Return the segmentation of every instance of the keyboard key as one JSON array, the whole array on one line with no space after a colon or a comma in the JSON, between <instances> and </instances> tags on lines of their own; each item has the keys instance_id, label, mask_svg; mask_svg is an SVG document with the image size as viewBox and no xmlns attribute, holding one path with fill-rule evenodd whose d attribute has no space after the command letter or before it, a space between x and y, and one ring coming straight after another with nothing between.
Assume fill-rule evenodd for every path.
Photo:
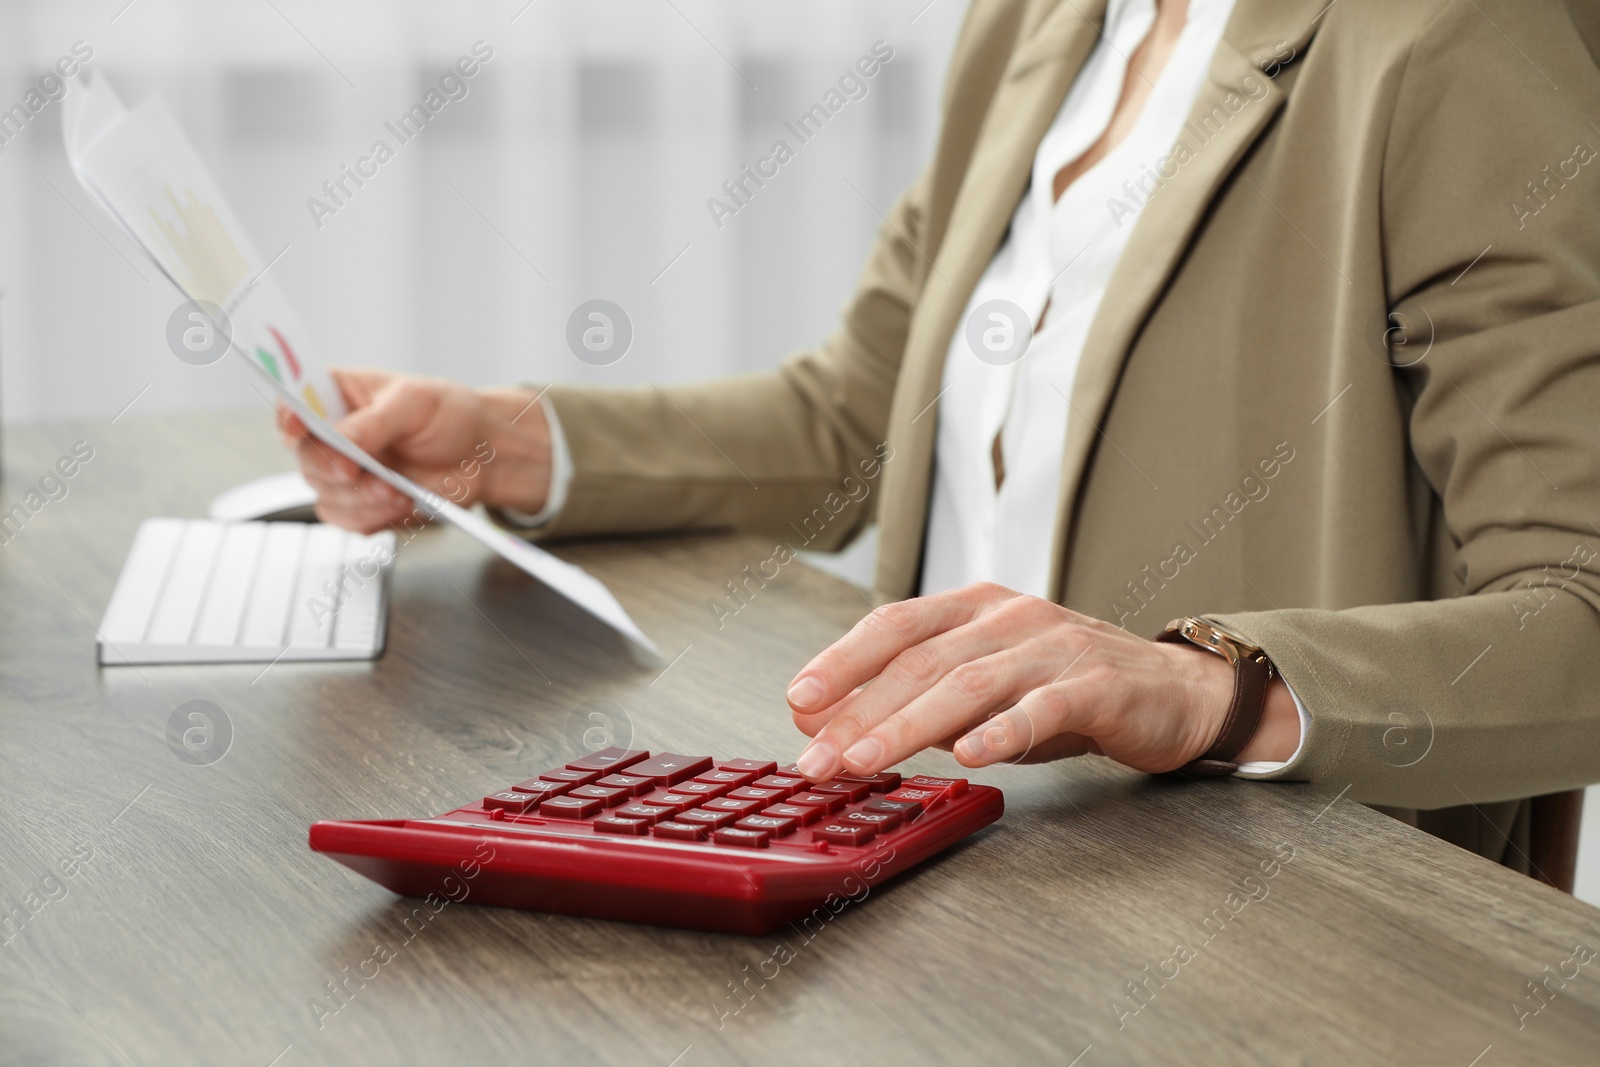
<instances>
[{"instance_id":1,"label":"keyboard key","mask_svg":"<svg viewBox=\"0 0 1600 1067\"><path fill-rule=\"evenodd\" d=\"M844 806L847 798L838 794L827 794L811 791L788 797L788 805L820 808L826 813L831 813Z\"/></svg>"},{"instance_id":2,"label":"keyboard key","mask_svg":"<svg viewBox=\"0 0 1600 1067\"><path fill-rule=\"evenodd\" d=\"M863 810L870 812L899 813L905 823L910 823L920 816L923 810L923 805L917 801L899 801L891 800L881 797L875 797L864 805Z\"/></svg>"},{"instance_id":3,"label":"keyboard key","mask_svg":"<svg viewBox=\"0 0 1600 1067\"><path fill-rule=\"evenodd\" d=\"M672 818L676 813L670 808L635 802L618 807L606 817L624 818L652 825L660 821Z\"/></svg>"},{"instance_id":4,"label":"keyboard key","mask_svg":"<svg viewBox=\"0 0 1600 1067\"><path fill-rule=\"evenodd\" d=\"M530 794L535 800L541 800L564 794L573 787L573 783L561 782L554 782L537 779L531 779L512 786L511 790L522 793Z\"/></svg>"},{"instance_id":5,"label":"keyboard key","mask_svg":"<svg viewBox=\"0 0 1600 1067\"><path fill-rule=\"evenodd\" d=\"M872 826L831 821L812 830L813 839L832 843L848 845L863 845L871 841L876 836L877 830Z\"/></svg>"},{"instance_id":6,"label":"keyboard key","mask_svg":"<svg viewBox=\"0 0 1600 1067\"><path fill-rule=\"evenodd\" d=\"M741 815L754 813L763 806L760 802L752 800L739 800L726 797L722 797L707 801L700 806L704 810L736 813Z\"/></svg>"},{"instance_id":7,"label":"keyboard key","mask_svg":"<svg viewBox=\"0 0 1600 1067\"><path fill-rule=\"evenodd\" d=\"M585 785L573 789L564 795L570 799L599 799L605 807L609 807L625 803L630 795L624 790L604 787L596 785Z\"/></svg>"},{"instance_id":8,"label":"keyboard key","mask_svg":"<svg viewBox=\"0 0 1600 1067\"><path fill-rule=\"evenodd\" d=\"M714 829L729 825L739 819L739 813L730 811L715 811L702 808L684 811L675 817L677 822L706 826Z\"/></svg>"},{"instance_id":9,"label":"keyboard key","mask_svg":"<svg viewBox=\"0 0 1600 1067\"><path fill-rule=\"evenodd\" d=\"M674 813L680 812L697 806L706 798L695 796L686 796L663 792L657 792L638 798L638 802L666 809Z\"/></svg>"},{"instance_id":10,"label":"keyboard key","mask_svg":"<svg viewBox=\"0 0 1600 1067\"><path fill-rule=\"evenodd\" d=\"M594 770L609 772L621 769L637 763L651 754L646 750L626 750L616 747L610 747L598 751L580 759L567 763L566 767L575 770Z\"/></svg>"},{"instance_id":11,"label":"keyboard key","mask_svg":"<svg viewBox=\"0 0 1600 1067\"><path fill-rule=\"evenodd\" d=\"M777 764L773 761L761 761L746 759L725 760L718 764L719 769L747 773L753 778L771 774L775 771Z\"/></svg>"},{"instance_id":12,"label":"keyboard key","mask_svg":"<svg viewBox=\"0 0 1600 1067\"><path fill-rule=\"evenodd\" d=\"M677 840L693 841L697 842L705 840L708 835L708 828L704 826L674 821L658 822L652 829L653 834L658 837Z\"/></svg>"},{"instance_id":13,"label":"keyboard key","mask_svg":"<svg viewBox=\"0 0 1600 1067\"><path fill-rule=\"evenodd\" d=\"M514 814L523 812L531 805L537 803L539 798L535 795L507 790L485 797L482 804L485 809L500 809Z\"/></svg>"},{"instance_id":14,"label":"keyboard key","mask_svg":"<svg viewBox=\"0 0 1600 1067\"><path fill-rule=\"evenodd\" d=\"M888 793L898 788L902 781L902 776L894 772L885 772L868 775L863 775L841 772L837 777L843 780L863 782L869 785L872 793Z\"/></svg>"},{"instance_id":15,"label":"keyboard key","mask_svg":"<svg viewBox=\"0 0 1600 1067\"><path fill-rule=\"evenodd\" d=\"M653 780L644 777L625 774L611 774L599 779L595 784L603 787L623 789L630 796L639 796L650 792L653 788Z\"/></svg>"},{"instance_id":16,"label":"keyboard key","mask_svg":"<svg viewBox=\"0 0 1600 1067\"><path fill-rule=\"evenodd\" d=\"M927 807L934 805L943 799L944 795L941 791L925 789L903 787L886 795L884 799L891 801L906 802L915 802Z\"/></svg>"},{"instance_id":17,"label":"keyboard key","mask_svg":"<svg viewBox=\"0 0 1600 1067\"><path fill-rule=\"evenodd\" d=\"M899 826L902 821L902 816L897 812L870 812L863 810L847 812L836 820L851 825L865 825L872 826L881 833L892 830Z\"/></svg>"},{"instance_id":18,"label":"keyboard key","mask_svg":"<svg viewBox=\"0 0 1600 1067\"><path fill-rule=\"evenodd\" d=\"M696 776L695 781L703 783L721 784L729 788L742 786L753 780L756 776L753 772L724 769L710 770Z\"/></svg>"},{"instance_id":19,"label":"keyboard key","mask_svg":"<svg viewBox=\"0 0 1600 1067\"><path fill-rule=\"evenodd\" d=\"M815 821L824 814L823 808L818 806L806 806L790 804L775 804L766 808L761 815L765 816L792 819L796 820L800 825L807 825Z\"/></svg>"},{"instance_id":20,"label":"keyboard key","mask_svg":"<svg viewBox=\"0 0 1600 1067\"><path fill-rule=\"evenodd\" d=\"M698 774L711 768L713 760L708 756L692 756L673 753L664 753L630 765L628 769L630 774L654 779L658 785L673 785L691 778Z\"/></svg>"},{"instance_id":21,"label":"keyboard key","mask_svg":"<svg viewBox=\"0 0 1600 1067\"><path fill-rule=\"evenodd\" d=\"M620 818L608 814L595 819L591 824L596 832L638 836L650 833L650 823L643 820Z\"/></svg>"},{"instance_id":22,"label":"keyboard key","mask_svg":"<svg viewBox=\"0 0 1600 1067\"><path fill-rule=\"evenodd\" d=\"M539 806L539 815L550 818L579 819L589 819L602 810L605 806L603 800L578 798L567 796L559 796L542 802Z\"/></svg>"},{"instance_id":23,"label":"keyboard key","mask_svg":"<svg viewBox=\"0 0 1600 1067\"><path fill-rule=\"evenodd\" d=\"M774 837L781 837L793 832L800 824L798 819L777 817L766 814L745 816L734 824L736 828L765 832Z\"/></svg>"},{"instance_id":24,"label":"keyboard key","mask_svg":"<svg viewBox=\"0 0 1600 1067\"><path fill-rule=\"evenodd\" d=\"M738 847L759 848L769 847L769 836L765 831L735 828L718 829L713 835L713 840L715 844Z\"/></svg>"},{"instance_id":25,"label":"keyboard key","mask_svg":"<svg viewBox=\"0 0 1600 1067\"><path fill-rule=\"evenodd\" d=\"M780 766L773 773L782 776L800 778L804 779L805 775L799 770L797 764L791 763L791 764Z\"/></svg>"},{"instance_id":26,"label":"keyboard key","mask_svg":"<svg viewBox=\"0 0 1600 1067\"><path fill-rule=\"evenodd\" d=\"M865 783L838 779L812 786L811 792L823 794L837 794L845 797L851 802L856 802L865 798L871 791L870 786Z\"/></svg>"},{"instance_id":27,"label":"keyboard key","mask_svg":"<svg viewBox=\"0 0 1600 1067\"><path fill-rule=\"evenodd\" d=\"M765 804L785 799L789 794L782 790L751 787L743 787L732 791L727 794L727 798L754 801L760 804Z\"/></svg>"},{"instance_id":28,"label":"keyboard key","mask_svg":"<svg viewBox=\"0 0 1600 1067\"><path fill-rule=\"evenodd\" d=\"M902 785L909 788L934 790L940 792L945 796L952 797L958 796L966 792L968 785L967 780L957 779L939 778L922 775L916 775L903 780Z\"/></svg>"},{"instance_id":29,"label":"keyboard key","mask_svg":"<svg viewBox=\"0 0 1600 1067\"><path fill-rule=\"evenodd\" d=\"M679 795L697 796L703 799L708 799L720 796L733 787L728 783L712 783L696 780L695 781L681 782L671 787L672 792Z\"/></svg>"},{"instance_id":30,"label":"keyboard key","mask_svg":"<svg viewBox=\"0 0 1600 1067\"><path fill-rule=\"evenodd\" d=\"M784 797L809 789L809 785L803 778L796 778L780 775L770 775L757 779L751 783L751 787L778 789L784 790Z\"/></svg>"},{"instance_id":31,"label":"keyboard key","mask_svg":"<svg viewBox=\"0 0 1600 1067\"><path fill-rule=\"evenodd\" d=\"M602 774L597 770L584 770L564 768L558 768L544 773L539 776L540 780L555 782L564 782L576 785L587 785L596 781Z\"/></svg>"}]
</instances>

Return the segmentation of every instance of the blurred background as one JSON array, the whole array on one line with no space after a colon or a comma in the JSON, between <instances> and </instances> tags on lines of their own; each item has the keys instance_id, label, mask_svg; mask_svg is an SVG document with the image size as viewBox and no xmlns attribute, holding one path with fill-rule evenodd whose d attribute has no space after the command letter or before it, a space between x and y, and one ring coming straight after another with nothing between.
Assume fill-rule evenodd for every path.
<instances>
[{"instance_id":1,"label":"blurred background","mask_svg":"<svg viewBox=\"0 0 1600 1067\"><path fill-rule=\"evenodd\" d=\"M669 382L764 368L833 328L875 227L931 151L944 66L964 5L961 0L860 3L521 0L312 2L308 0L0 0L0 107L9 107L79 40L130 106L155 92L165 97L231 201L273 271L326 360L445 375L476 384L515 381ZM139 394L129 415L261 405L236 365L186 366L167 349L164 330L179 294L83 193L64 160L59 100L49 104L0 151L0 412L7 421L113 416ZM381 138L398 143L385 129L481 39L494 53L454 100L319 229L306 203ZM564 342L567 317L579 303L598 297L620 304L634 324L633 347L618 364L594 368L575 359ZM808 144L783 128L816 103L880 40L894 56ZM716 223L705 202L782 138L796 154L739 212Z\"/></svg>"}]
</instances>

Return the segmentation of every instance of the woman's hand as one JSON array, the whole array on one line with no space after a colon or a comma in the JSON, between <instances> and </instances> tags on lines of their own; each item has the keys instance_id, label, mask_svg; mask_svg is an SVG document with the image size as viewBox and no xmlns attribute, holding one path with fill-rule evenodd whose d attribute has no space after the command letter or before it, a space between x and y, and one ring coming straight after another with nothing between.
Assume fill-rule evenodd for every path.
<instances>
[{"instance_id":1,"label":"woman's hand","mask_svg":"<svg viewBox=\"0 0 1600 1067\"><path fill-rule=\"evenodd\" d=\"M536 393L526 389L475 390L449 381L394 374L382 371L333 369L331 373L350 411L336 427L367 452L404 476L464 507L478 501L535 512L543 506L551 474L549 427ZM280 406L277 423L286 445L295 451L303 475L318 493L317 514L321 520L362 532L376 532L413 514L414 502L311 435L296 416Z\"/></svg>"},{"instance_id":2,"label":"woman's hand","mask_svg":"<svg viewBox=\"0 0 1600 1067\"><path fill-rule=\"evenodd\" d=\"M799 673L787 693L797 726L814 739L797 761L802 772L815 782L840 772L873 774L931 746L950 748L963 766L1047 761L1091 752L1148 772L1173 771L1204 753L1218 738L1233 694L1233 668L1221 657L1190 645L1153 642L1044 600L984 582L942 594L899 602L876 609ZM1239 760L1288 760L1299 742L1298 714L1285 684L1274 678L1261 728Z\"/></svg>"}]
</instances>

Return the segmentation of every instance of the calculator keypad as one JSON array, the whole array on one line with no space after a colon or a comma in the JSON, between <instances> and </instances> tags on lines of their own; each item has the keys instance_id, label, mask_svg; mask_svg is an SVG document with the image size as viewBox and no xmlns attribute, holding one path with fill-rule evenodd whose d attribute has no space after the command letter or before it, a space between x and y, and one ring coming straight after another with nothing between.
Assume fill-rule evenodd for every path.
<instances>
[{"instance_id":1,"label":"calculator keypad","mask_svg":"<svg viewBox=\"0 0 1600 1067\"><path fill-rule=\"evenodd\" d=\"M620 837L643 837L745 849L767 849L778 845L827 851L830 846L860 847L908 826L930 809L965 792L966 780L887 772L871 775L842 774L833 780L814 785L799 776L793 764L780 767L773 761L742 759L715 761L710 757L614 748L591 754L483 798L481 813L507 824L537 822L568 826L587 825L594 833Z\"/></svg>"}]
</instances>

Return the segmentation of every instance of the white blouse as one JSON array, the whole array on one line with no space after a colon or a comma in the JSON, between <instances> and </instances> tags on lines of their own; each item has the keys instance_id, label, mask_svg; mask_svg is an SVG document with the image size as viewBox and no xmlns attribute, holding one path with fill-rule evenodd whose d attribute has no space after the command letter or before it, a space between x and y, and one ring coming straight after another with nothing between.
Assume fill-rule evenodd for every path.
<instances>
[{"instance_id":1,"label":"white blouse","mask_svg":"<svg viewBox=\"0 0 1600 1067\"><path fill-rule=\"evenodd\" d=\"M1154 0L1109 0L1104 30L1036 151L1030 186L1014 213L1008 237L976 286L946 358L938 418L934 481L920 592L928 594L987 580L1036 596L1050 596L1048 583L1061 535L1056 528L1067 422L1077 417L1068 400L1086 336L1147 195L1159 160L1170 152L1202 85L1234 0L1191 0L1187 23L1128 136L1052 201L1055 174L1102 138L1129 77L1143 77L1127 61L1148 34L1155 18ZM1005 476L997 489L994 458L996 436ZM1043 328L1025 342L1049 304Z\"/></svg>"}]
</instances>

